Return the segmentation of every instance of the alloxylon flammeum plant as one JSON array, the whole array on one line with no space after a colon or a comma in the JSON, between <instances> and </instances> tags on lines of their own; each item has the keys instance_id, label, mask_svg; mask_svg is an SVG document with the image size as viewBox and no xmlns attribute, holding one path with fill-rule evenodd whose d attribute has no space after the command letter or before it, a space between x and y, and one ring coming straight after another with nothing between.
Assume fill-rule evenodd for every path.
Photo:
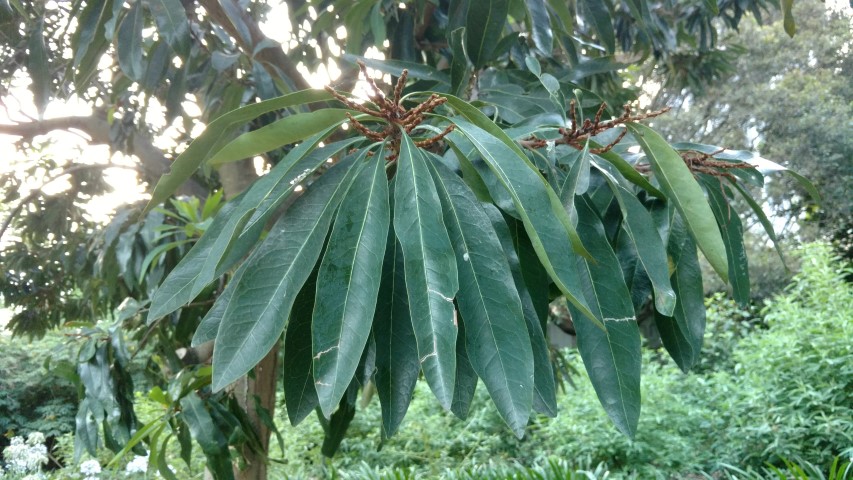
<instances>
[{"instance_id":1,"label":"alloxylon flammeum plant","mask_svg":"<svg viewBox=\"0 0 853 480\"><path fill-rule=\"evenodd\" d=\"M202 237L155 293L148 318L151 323L188 303L213 280L236 268L228 284L199 326L192 344L214 341L212 388L219 391L252 369L284 335L284 391L289 417L297 424L317 406L327 419L365 382L373 381L382 404L384 435L393 435L401 422L421 371L442 406L464 417L479 378L510 428L520 437L533 411L555 415L555 385L543 328L549 301L557 291L568 299L581 355L603 406L621 432L633 435L640 411L640 336L634 311L653 298L656 325L672 358L686 371L697 361L705 327L697 245L722 279L730 282L739 301L748 297L748 278L740 221L729 205L735 189L762 215L741 183L761 183L762 177L750 160L770 165L766 160L705 145L670 145L641 121L664 112L634 113L629 106L609 120L607 106L575 91L576 99L554 103L555 114L510 127L501 127L500 107L471 103L449 94L405 92L408 71L402 70L392 93L386 97L361 66L372 92L365 104L336 91L302 91L241 108L219 117L191 144L157 186L150 205L156 205L205 160L218 164L299 142L275 168L223 207ZM346 108L297 113L221 145L224 134L265 112L336 99ZM296 197L264 237L261 233L284 200ZM543 82L553 98L564 98L565 87ZM345 121L357 135L342 139L336 131Z\"/></svg>"}]
</instances>

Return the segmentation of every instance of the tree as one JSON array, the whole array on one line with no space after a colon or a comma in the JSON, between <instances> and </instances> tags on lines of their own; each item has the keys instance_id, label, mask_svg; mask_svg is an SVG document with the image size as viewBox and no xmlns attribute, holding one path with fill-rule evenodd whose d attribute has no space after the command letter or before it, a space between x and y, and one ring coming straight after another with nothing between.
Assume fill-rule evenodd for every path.
<instances>
[{"instance_id":1,"label":"tree","mask_svg":"<svg viewBox=\"0 0 853 480\"><path fill-rule=\"evenodd\" d=\"M51 100L75 95L94 108L92 116L30 121L0 128L27 141L53 128L74 128L137 158L148 181L162 174L144 211L125 210L106 228L83 261L98 269L94 278L123 279L96 285L105 306L121 303L114 328L83 327L77 375L85 393L78 415L77 445L94 450L102 429L105 446L124 453L145 443L155 461L175 437L186 460L195 440L215 478L265 478L279 355L284 360L283 387L289 418L296 424L316 409L328 435L323 453L333 454L352 418L358 388L375 388L383 409L383 435L393 435L405 414L415 381L423 374L442 406L463 417L479 380L483 382L508 426L520 437L533 412L555 415L555 384L543 330L549 299L567 297L581 354L605 410L620 430L631 436L639 417L640 336L635 313L650 302L666 349L685 371L697 361L705 324L697 247L741 301L749 295L741 225L728 206L735 190L748 196L740 183L764 181L745 156L731 158L714 147L688 145L676 150L642 121L662 115L626 106L639 95L619 74L631 64L666 64L674 82L707 61L712 72L721 65L714 22L736 27L747 10L759 17L771 4L764 1L683 3L518 1L286 2L294 42L287 52L262 32L269 6L262 2L146 0L134 2L11 3L3 8L4 78L13 83L24 68L40 114ZM132 409L124 331L163 355L151 356L161 377L151 392L168 412L155 422L138 426ZM313 69L332 58L345 70L341 84L311 91L299 68ZM204 204L175 200L165 209L155 208L179 190L197 192L221 186L227 203L212 195ZM367 104L352 95L359 73L366 84ZM3 289L24 289L41 268ZM258 157L270 171L258 178L251 160ZM370 47L384 51L386 61L365 57ZM174 134L167 153L154 146ZM186 103L197 104L202 116L194 119ZM243 461L232 466L232 447ZM203 364L212 347L212 368Z\"/></svg>"}]
</instances>

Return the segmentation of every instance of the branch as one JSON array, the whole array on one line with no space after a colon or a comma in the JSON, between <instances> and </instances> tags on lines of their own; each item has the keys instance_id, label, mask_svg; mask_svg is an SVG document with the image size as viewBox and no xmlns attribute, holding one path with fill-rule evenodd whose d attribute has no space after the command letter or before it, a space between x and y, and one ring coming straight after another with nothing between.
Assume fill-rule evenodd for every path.
<instances>
[{"instance_id":1,"label":"branch","mask_svg":"<svg viewBox=\"0 0 853 480\"><path fill-rule=\"evenodd\" d=\"M106 115L102 113L96 113L89 116L75 116L63 117L12 124L0 124L0 134L15 136L31 141L36 136L45 135L58 130L70 131L85 134L90 145L109 145L114 148L110 140L110 126L106 119ZM171 162L160 149L154 146L150 138L139 130L134 128L132 145L120 149L123 153L135 155L140 159L142 171L146 180L155 180L170 170ZM203 198L207 196L207 189L193 179L183 184L178 193Z\"/></svg>"},{"instance_id":2,"label":"branch","mask_svg":"<svg viewBox=\"0 0 853 480\"><path fill-rule=\"evenodd\" d=\"M298 90L309 89L311 87L296 67L295 63L287 56L281 48L266 47L255 53L255 47L263 43L274 44L276 43L264 34L255 20L248 14L244 8L238 6L234 0L199 0L199 4L203 6L213 20L226 30L229 35L236 40L243 52L261 63L270 75L277 77L286 76ZM233 4L233 11L240 11L240 21L245 25L251 38L245 40L219 2L229 2Z\"/></svg>"}]
</instances>

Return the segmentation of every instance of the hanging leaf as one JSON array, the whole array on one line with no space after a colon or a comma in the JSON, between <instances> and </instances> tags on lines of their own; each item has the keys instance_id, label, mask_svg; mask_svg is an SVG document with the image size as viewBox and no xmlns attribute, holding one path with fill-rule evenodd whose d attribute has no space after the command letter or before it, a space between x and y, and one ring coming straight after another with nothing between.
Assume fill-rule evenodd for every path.
<instances>
[{"instance_id":1,"label":"hanging leaf","mask_svg":"<svg viewBox=\"0 0 853 480\"><path fill-rule=\"evenodd\" d=\"M283 357L283 387L288 417L292 426L298 425L318 406L319 402L314 384L313 367L312 343L306 340L311 337L312 316L316 297L317 274L316 269L309 277L296 297L290 315L285 335Z\"/></svg>"},{"instance_id":2,"label":"hanging leaf","mask_svg":"<svg viewBox=\"0 0 853 480\"><path fill-rule=\"evenodd\" d=\"M130 78L137 81L141 80L145 70L143 63L143 51L142 38L143 16L141 3L137 2L132 5L129 11L122 21L118 31L117 48L119 63L122 72Z\"/></svg>"},{"instance_id":3,"label":"hanging leaf","mask_svg":"<svg viewBox=\"0 0 853 480\"><path fill-rule=\"evenodd\" d=\"M678 366L686 372L698 362L704 335L705 323L704 293L700 268L695 243L686 230L680 218L676 218L672 225L668 250L674 269L671 279L672 284L677 296L676 305L673 316L669 317L656 313L654 319L663 344Z\"/></svg>"},{"instance_id":4,"label":"hanging leaf","mask_svg":"<svg viewBox=\"0 0 853 480\"><path fill-rule=\"evenodd\" d=\"M457 295L459 312L466 323L466 350L472 366L487 388L502 417L520 439L523 435L530 413L533 390L533 355L523 319L521 302L512 279L512 275L500 243L488 217L464 182L438 162L432 162L430 166L444 213L444 217L456 255L460 289Z\"/></svg>"},{"instance_id":5,"label":"hanging leaf","mask_svg":"<svg viewBox=\"0 0 853 480\"><path fill-rule=\"evenodd\" d=\"M446 227L441 217L441 206L436 189L422 154L407 135L403 132L395 178L394 207L394 229L403 251L408 299L421 365L428 383L442 406L448 410L452 404L456 365L455 349L457 333L453 300L459 287L455 258Z\"/></svg>"},{"instance_id":6,"label":"hanging leaf","mask_svg":"<svg viewBox=\"0 0 853 480\"><path fill-rule=\"evenodd\" d=\"M528 287L525 283L522 266L513 243L512 235L504 219L499 210L490 204L481 204L484 212L488 215L509 264L514 284L522 304L523 316L533 352L534 385L533 408L538 412L552 417L556 416L557 411L556 394L556 389L548 344L545 338L540 320L542 318L536 308ZM545 279L544 287L540 288L540 293L547 289L547 274L537 276ZM539 263L534 253L530 263ZM547 309L547 297L542 302ZM543 312L546 317L548 312Z\"/></svg>"},{"instance_id":7,"label":"hanging leaf","mask_svg":"<svg viewBox=\"0 0 853 480\"><path fill-rule=\"evenodd\" d=\"M142 0L152 13L158 28L158 34L165 39L169 46L177 53L183 57L189 52L190 35L189 28L189 21L187 17L186 12L180 0Z\"/></svg>"},{"instance_id":8,"label":"hanging leaf","mask_svg":"<svg viewBox=\"0 0 853 480\"><path fill-rule=\"evenodd\" d=\"M532 29L532 35L535 47L544 55L550 57L553 49L553 33L551 29L551 23L546 0L529 0L525 2Z\"/></svg>"},{"instance_id":9,"label":"hanging leaf","mask_svg":"<svg viewBox=\"0 0 853 480\"><path fill-rule=\"evenodd\" d=\"M27 45L29 52L27 59L27 68L31 82L30 88L33 94L33 99L40 117L43 115L50 98L50 89L52 81L52 76L50 72L49 60L45 49L43 28L44 24L40 21L30 35Z\"/></svg>"},{"instance_id":10,"label":"hanging leaf","mask_svg":"<svg viewBox=\"0 0 853 480\"><path fill-rule=\"evenodd\" d=\"M350 384L371 330L381 278L375 273L381 271L390 218L388 199L388 183L385 171L384 151L380 149L355 178L343 199L335 220L318 275L317 297L322 302L315 302L312 329L314 378L320 407L326 417L330 416Z\"/></svg>"},{"instance_id":11,"label":"hanging leaf","mask_svg":"<svg viewBox=\"0 0 853 480\"><path fill-rule=\"evenodd\" d=\"M450 84L452 93L457 96L464 96L465 92L468 88L472 72L472 67L465 51L463 40L465 36L465 28L461 27L450 33L450 45L452 50L453 56L451 63L450 74L451 79Z\"/></svg>"},{"instance_id":12,"label":"hanging leaf","mask_svg":"<svg viewBox=\"0 0 853 480\"><path fill-rule=\"evenodd\" d=\"M651 165L652 169L662 188L681 214L698 245L711 265L724 282L728 282L728 266L725 247L717 223L701 188L679 154L655 131L641 124L629 123L627 127L644 151Z\"/></svg>"},{"instance_id":13,"label":"hanging leaf","mask_svg":"<svg viewBox=\"0 0 853 480\"><path fill-rule=\"evenodd\" d=\"M579 315L575 306L569 305L577 334L578 349L597 395L604 409L619 430L628 437L633 437L637 427L640 411L641 338L627 288L622 280L621 267L604 234L603 226L593 208L585 197L578 197L577 204L579 231L585 244L589 246L596 261L583 261L582 277L591 307L598 318L604 318L605 331L599 328L583 315Z\"/></svg>"},{"instance_id":14,"label":"hanging leaf","mask_svg":"<svg viewBox=\"0 0 853 480\"><path fill-rule=\"evenodd\" d=\"M206 409L204 403L196 393L192 391L180 399L181 407L181 416L189 427L192 438L198 443L207 459L207 467L217 480L234 478L227 441L214 423L210 414Z\"/></svg>"},{"instance_id":15,"label":"hanging leaf","mask_svg":"<svg viewBox=\"0 0 853 480\"><path fill-rule=\"evenodd\" d=\"M492 59L492 53L500 38L506 22L509 5L509 0L482 0L480 1L473 1L469 3L465 25L467 52L474 66L479 69Z\"/></svg>"},{"instance_id":16,"label":"hanging leaf","mask_svg":"<svg viewBox=\"0 0 853 480\"><path fill-rule=\"evenodd\" d=\"M611 54L615 52L616 43L615 30L612 24L611 15L606 3L599 0L579 0L578 6L584 13L584 18L589 18L593 28L598 35L599 40L607 53Z\"/></svg>"},{"instance_id":17,"label":"hanging leaf","mask_svg":"<svg viewBox=\"0 0 853 480\"><path fill-rule=\"evenodd\" d=\"M212 388L218 392L254 367L269 351L282 333L294 299L307 278L320 253L334 213L343 195L347 191L357 169L349 167L354 164L359 165L368 152L364 149L357 158L339 163L308 188L307 192L294 202L269 233L265 239L246 261L246 270L235 290L221 321L214 347Z\"/></svg>"},{"instance_id":18,"label":"hanging leaf","mask_svg":"<svg viewBox=\"0 0 853 480\"><path fill-rule=\"evenodd\" d=\"M748 261L743 239L743 227L737 212L733 210L727 199L728 195L721 180L703 176L702 180L705 185L705 189L708 195L709 202L719 226L726 247L730 279L734 298L739 304L744 305L748 304L750 300L750 283Z\"/></svg>"}]
</instances>

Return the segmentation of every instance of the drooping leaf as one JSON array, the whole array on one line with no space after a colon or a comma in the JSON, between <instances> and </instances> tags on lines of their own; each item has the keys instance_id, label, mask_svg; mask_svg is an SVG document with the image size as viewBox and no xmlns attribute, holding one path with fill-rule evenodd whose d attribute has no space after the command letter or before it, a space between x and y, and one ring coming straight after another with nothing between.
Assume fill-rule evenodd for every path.
<instances>
[{"instance_id":1,"label":"drooping leaf","mask_svg":"<svg viewBox=\"0 0 853 480\"><path fill-rule=\"evenodd\" d=\"M283 357L283 387L288 417L292 426L298 425L318 406L319 402L314 384L311 334L312 317L316 296L316 285L317 275L315 270L309 277L296 297L292 308L285 335Z\"/></svg>"},{"instance_id":2,"label":"drooping leaf","mask_svg":"<svg viewBox=\"0 0 853 480\"><path fill-rule=\"evenodd\" d=\"M579 197L576 203L579 221L579 232L596 260L592 261L576 260L583 263L582 279L590 306L604 322L605 330L599 328L583 315L579 315L575 307L570 305L577 335L578 349L597 395L605 411L620 431L631 438L636 432L640 411L641 338L628 291L622 279L621 267L604 234L603 226L595 211L585 197Z\"/></svg>"},{"instance_id":3,"label":"drooping leaf","mask_svg":"<svg viewBox=\"0 0 853 480\"><path fill-rule=\"evenodd\" d=\"M607 178L621 209L624 222L623 226L635 246L638 258L654 288L656 309L663 315L671 316L675 307L676 297L669 280L668 266L665 248L654 226L654 221L646 209L633 194L625 189L612 178Z\"/></svg>"},{"instance_id":4,"label":"drooping leaf","mask_svg":"<svg viewBox=\"0 0 853 480\"><path fill-rule=\"evenodd\" d=\"M674 267L671 281L677 297L674 315L670 317L657 313L654 318L664 346L680 368L686 372L698 362L703 339L705 324L705 310L701 271L694 241L687 232L679 216L673 220L669 243L667 248Z\"/></svg>"},{"instance_id":5,"label":"drooping leaf","mask_svg":"<svg viewBox=\"0 0 853 480\"><path fill-rule=\"evenodd\" d=\"M390 217L388 194L388 183L384 168L385 162L383 151L379 150L356 177L342 201L320 266L316 296L323 300L314 304L312 330L314 379L320 407L326 417L330 416L350 384L371 330L380 283L380 275L386 246Z\"/></svg>"},{"instance_id":6,"label":"drooping leaf","mask_svg":"<svg viewBox=\"0 0 853 480\"><path fill-rule=\"evenodd\" d=\"M138 2L133 4L121 24L118 31L118 38L116 47L119 61L119 65L123 73L132 79L137 81L141 80L144 74L142 37L143 15L141 3Z\"/></svg>"},{"instance_id":7,"label":"drooping leaf","mask_svg":"<svg viewBox=\"0 0 853 480\"><path fill-rule=\"evenodd\" d=\"M298 141L341 124L346 118L347 109L323 109L318 111L293 114L257 129L241 135L230 142L210 158L209 164L215 166L255 156Z\"/></svg>"},{"instance_id":8,"label":"drooping leaf","mask_svg":"<svg viewBox=\"0 0 853 480\"><path fill-rule=\"evenodd\" d=\"M574 252L589 256L556 194L515 144L489 119L478 110L461 100L451 96L447 96L450 105L468 119L468 121L455 117L451 120L471 142L510 194L537 254L551 277L572 304L595 322L603 326L586 304L578 278Z\"/></svg>"},{"instance_id":9,"label":"drooping leaf","mask_svg":"<svg viewBox=\"0 0 853 480\"><path fill-rule=\"evenodd\" d=\"M457 333L454 317L454 307L453 300L459 287L455 257L441 213L441 204L434 184L422 154L407 135L403 132L395 180L394 203L394 230L400 243L404 259L409 308L417 341L419 360L428 383L442 406L448 410L452 403L456 366L455 350Z\"/></svg>"},{"instance_id":10,"label":"drooping leaf","mask_svg":"<svg viewBox=\"0 0 853 480\"><path fill-rule=\"evenodd\" d=\"M351 167L367 154L365 149L358 157L339 163L323 175L287 210L262 242L246 261L246 270L235 289L231 300L223 315L217 335L214 348L212 388L217 392L250 370L267 354L282 333L294 299L310 273L318 257L336 209L342 197L349 187L356 169Z\"/></svg>"},{"instance_id":11,"label":"drooping leaf","mask_svg":"<svg viewBox=\"0 0 853 480\"><path fill-rule=\"evenodd\" d=\"M71 46L74 53L73 57L72 70L75 87L79 91L85 91L91 78L97 70L98 64L102 54L106 49L108 45L105 33L105 26L112 14L114 0L108 0L101 2L88 2L79 15L79 24L72 37Z\"/></svg>"},{"instance_id":12,"label":"drooping leaf","mask_svg":"<svg viewBox=\"0 0 853 480\"><path fill-rule=\"evenodd\" d=\"M233 298L234 289L245 271L245 264L242 264L236 271L215 302L202 319L197 328L191 341L191 346L196 347L206 342L215 340L223 316L229 304Z\"/></svg>"},{"instance_id":13,"label":"drooping leaf","mask_svg":"<svg viewBox=\"0 0 853 480\"><path fill-rule=\"evenodd\" d=\"M457 337L456 350L457 359L456 370L456 381L453 394L453 401L451 407L451 412L458 418L463 420L467 418L475 393L478 382L478 377L472 366L467 352L465 327L464 318L457 314L457 322L459 330L459 336Z\"/></svg>"},{"instance_id":14,"label":"drooping leaf","mask_svg":"<svg viewBox=\"0 0 853 480\"><path fill-rule=\"evenodd\" d=\"M782 0L783 20L784 29L787 34L791 37L795 36L796 30L796 25L794 17L792 11L794 0Z\"/></svg>"},{"instance_id":15,"label":"drooping leaf","mask_svg":"<svg viewBox=\"0 0 853 480\"><path fill-rule=\"evenodd\" d=\"M211 416L200 397L194 392L190 392L185 396L181 398L181 416L189 427L192 438L198 443L207 459L207 467L217 480L234 478L227 441L215 424Z\"/></svg>"},{"instance_id":16,"label":"drooping leaf","mask_svg":"<svg viewBox=\"0 0 853 480\"><path fill-rule=\"evenodd\" d=\"M541 53L547 56L551 55L553 48L553 33L551 29L550 17L546 0L530 0L525 2L531 25L534 44Z\"/></svg>"},{"instance_id":17,"label":"drooping leaf","mask_svg":"<svg viewBox=\"0 0 853 480\"><path fill-rule=\"evenodd\" d=\"M552 417L556 416L557 411L556 394L556 388L553 369L550 358L549 348L543 332L540 314L537 310L525 280L520 260L513 243L513 238L504 218L494 205L483 203L482 207L490 220L509 264L515 286L522 304L523 315L533 354L534 382L533 408L538 412ZM543 275L537 276L545 279L544 286L540 286L540 292L545 292L547 288L547 274L543 271ZM548 301L547 296L541 302L547 308ZM538 259L532 253L532 261L538 264ZM547 316L547 311L543 314Z\"/></svg>"},{"instance_id":18,"label":"drooping leaf","mask_svg":"<svg viewBox=\"0 0 853 480\"><path fill-rule=\"evenodd\" d=\"M462 180L439 163L434 162L430 165L444 214L444 222L447 226L455 250L460 289L457 295L457 302L460 313L466 323L466 350L472 366L487 388L501 415L518 437L522 438L529 416L534 386L533 357L522 312L522 305L500 243L488 217Z\"/></svg>"},{"instance_id":19,"label":"drooping leaf","mask_svg":"<svg viewBox=\"0 0 853 480\"><path fill-rule=\"evenodd\" d=\"M469 81L471 77L472 67L465 51L463 40L465 36L465 28L461 27L450 33L450 44L453 55L450 71L451 87L451 92L457 96L463 96L469 85Z\"/></svg>"},{"instance_id":20,"label":"drooping leaf","mask_svg":"<svg viewBox=\"0 0 853 480\"><path fill-rule=\"evenodd\" d=\"M777 238L774 227L769 219L764 212L762 208L745 188L736 182L731 182L731 185L739 192L758 219L768 236L770 238L779 257L784 263L785 259Z\"/></svg>"},{"instance_id":21,"label":"drooping leaf","mask_svg":"<svg viewBox=\"0 0 853 480\"><path fill-rule=\"evenodd\" d=\"M704 177L702 179L708 196L709 202L716 218L726 247L731 285L734 299L743 306L750 302L750 283L748 261L744 245L743 234L743 227L737 212L731 206L728 201L724 185L721 180Z\"/></svg>"},{"instance_id":22,"label":"drooping leaf","mask_svg":"<svg viewBox=\"0 0 853 480\"><path fill-rule=\"evenodd\" d=\"M33 100L37 108L39 115L43 115L50 97L51 77L49 62L45 47L43 29L44 24L41 20L32 32L27 44L29 54L27 57L27 68L31 82L30 88L33 94Z\"/></svg>"},{"instance_id":23,"label":"drooping leaf","mask_svg":"<svg viewBox=\"0 0 853 480\"><path fill-rule=\"evenodd\" d=\"M151 199L146 206L142 215L146 214L150 210L164 201L200 167L206 159L215 153L211 150L234 129L268 112L309 103L328 100L332 98L330 94L322 90L305 90L276 98L245 106L219 116L208 125L204 132L191 143L173 162L170 172L162 176L155 187Z\"/></svg>"},{"instance_id":24,"label":"drooping leaf","mask_svg":"<svg viewBox=\"0 0 853 480\"><path fill-rule=\"evenodd\" d=\"M615 167L624 178L642 188L650 194L660 199L666 199L665 194L655 187L629 163L619 155L611 151L596 155L592 158L600 158L606 161Z\"/></svg>"},{"instance_id":25,"label":"drooping leaf","mask_svg":"<svg viewBox=\"0 0 853 480\"><path fill-rule=\"evenodd\" d=\"M662 188L681 214L690 232L713 268L724 281L728 283L728 266L725 247L715 218L701 188L679 154L655 131L641 124L629 123L627 127L644 151Z\"/></svg>"},{"instance_id":26,"label":"drooping leaf","mask_svg":"<svg viewBox=\"0 0 853 480\"><path fill-rule=\"evenodd\" d=\"M607 53L611 54L615 52L616 41L615 32L612 22L611 16L606 3L599 0L579 0L578 5L585 14L583 18L589 18L590 22Z\"/></svg>"},{"instance_id":27,"label":"drooping leaf","mask_svg":"<svg viewBox=\"0 0 853 480\"><path fill-rule=\"evenodd\" d=\"M509 0L484 0L469 2L466 20L466 38L467 52L475 68L480 68L492 59L492 53L500 38L506 22L509 6Z\"/></svg>"}]
</instances>

